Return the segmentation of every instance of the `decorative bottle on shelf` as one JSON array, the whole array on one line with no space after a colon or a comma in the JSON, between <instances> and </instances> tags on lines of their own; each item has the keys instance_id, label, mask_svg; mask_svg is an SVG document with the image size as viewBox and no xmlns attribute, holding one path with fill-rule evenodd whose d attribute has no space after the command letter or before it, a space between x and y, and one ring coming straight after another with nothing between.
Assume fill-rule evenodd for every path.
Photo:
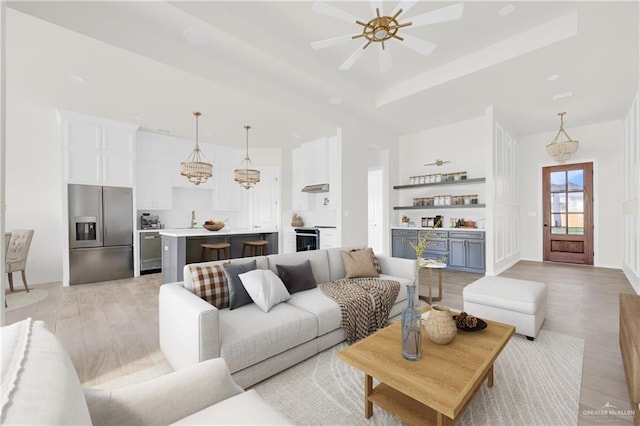
<instances>
[{"instance_id":1,"label":"decorative bottle on shelf","mask_svg":"<svg viewBox=\"0 0 640 426\"><path fill-rule=\"evenodd\" d=\"M420 311L415 305L415 296L416 284L411 285L407 285L407 294L408 298L407 307L402 313L401 321L402 331L402 354L405 359L410 360L417 360L421 359L421 315Z\"/></svg>"}]
</instances>

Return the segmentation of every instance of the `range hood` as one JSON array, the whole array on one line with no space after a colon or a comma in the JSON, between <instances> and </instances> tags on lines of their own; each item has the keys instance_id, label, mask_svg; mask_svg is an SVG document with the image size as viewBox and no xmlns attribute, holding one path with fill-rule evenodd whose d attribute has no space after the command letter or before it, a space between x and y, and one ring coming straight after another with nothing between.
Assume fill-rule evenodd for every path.
<instances>
[{"instance_id":1,"label":"range hood","mask_svg":"<svg viewBox=\"0 0 640 426\"><path fill-rule=\"evenodd\" d=\"M308 185L302 188L302 192L313 193L320 193L329 192L329 184L327 183L322 183L324 184L320 184Z\"/></svg>"}]
</instances>

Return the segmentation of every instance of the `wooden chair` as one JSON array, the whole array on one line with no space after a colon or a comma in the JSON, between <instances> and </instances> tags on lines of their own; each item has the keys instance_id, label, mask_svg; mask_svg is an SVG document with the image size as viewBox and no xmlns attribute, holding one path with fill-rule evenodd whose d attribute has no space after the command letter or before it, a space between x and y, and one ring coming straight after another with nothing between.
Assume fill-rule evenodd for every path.
<instances>
[{"instance_id":1,"label":"wooden chair","mask_svg":"<svg viewBox=\"0 0 640 426\"><path fill-rule=\"evenodd\" d=\"M23 284L27 292L29 291L25 273L28 254L33 236L35 230L15 230L10 233L9 243L6 250L5 271L7 271L10 291L14 292L13 283L13 272L21 272Z\"/></svg>"},{"instance_id":2,"label":"wooden chair","mask_svg":"<svg viewBox=\"0 0 640 426\"><path fill-rule=\"evenodd\" d=\"M216 243L214 244L201 244L202 251L201 256L201 261L209 261L213 260L212 256L214 249L216 252L217 260L225 260L230 258L230 243ZM207 255L205 260L205 254Z\"/></svg>"},{"instance_id":3,"label":"wooden chair","mask_svg":"<svg viewBox=\"0 0 640 426\"><path fill-rule=\"evenodd\" d=\"M268 241L264 240L256 240L252 241L243 241L242 257L247 257L245 252L248 247L250 257L257 256L257 249L260 248L260 255L268 255Z\"/></svg>"}]
</instances>

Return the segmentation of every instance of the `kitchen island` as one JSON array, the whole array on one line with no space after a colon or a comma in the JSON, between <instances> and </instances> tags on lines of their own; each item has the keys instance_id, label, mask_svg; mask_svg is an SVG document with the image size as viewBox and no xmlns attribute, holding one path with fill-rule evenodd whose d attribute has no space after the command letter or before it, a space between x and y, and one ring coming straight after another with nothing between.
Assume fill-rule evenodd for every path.
<instances>
[{"instance_id":1,"label":"kitchen island","mask_svg":"<svg viewBox=\"0 0 640 426\"><path fill-rule=\"evenodd\" d=\"M209 244L225 242L231 244L231 258L237 258L242 257L242 241L264 240L268 241L268 253L278 253L278 231L274 229L246 229L211 231L201 228L193 228L191 229L163 229L159 230L162 241L162 265L163 283L179 282L183 280L183 269L186 264L201 262L201 244L207 243Z\"/></svg>"}]
</instances>

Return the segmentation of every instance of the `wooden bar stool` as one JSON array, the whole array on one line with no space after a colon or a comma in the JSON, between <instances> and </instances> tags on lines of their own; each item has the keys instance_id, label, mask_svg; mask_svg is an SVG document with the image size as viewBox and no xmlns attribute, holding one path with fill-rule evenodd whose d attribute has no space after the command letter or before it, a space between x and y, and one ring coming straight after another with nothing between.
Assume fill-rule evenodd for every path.
<instances>
[{"instance_id":1,"label":"wooden bar stool","mask_svg":"<svg viewBox=\"0 0 640 426\"><path fill-rule=\"evenodd\" d=\"M214 244L201 244L202 250L201 257L201 261L205 261L205 253L208 255L206 260L210 261L212 260L212 253L215 249L217 256L217 260L225 260L230 258L230 243L216 243Z\"/></svg>"},{"instance_id":2,"label":"wooden bar stool","mask_svg":"<svg viewBox=\"0 0 640 426\"><path fill-rule=\"evenodd\" d=\"M260 255L268 255L268 241L264 240L255 240L253 241L243 241L242 257L248 257L245 255L245 251L248 247L249 251L249 256L252 257L257 255L257 249L260 248Z\"/></svg>"}]
</instances>

